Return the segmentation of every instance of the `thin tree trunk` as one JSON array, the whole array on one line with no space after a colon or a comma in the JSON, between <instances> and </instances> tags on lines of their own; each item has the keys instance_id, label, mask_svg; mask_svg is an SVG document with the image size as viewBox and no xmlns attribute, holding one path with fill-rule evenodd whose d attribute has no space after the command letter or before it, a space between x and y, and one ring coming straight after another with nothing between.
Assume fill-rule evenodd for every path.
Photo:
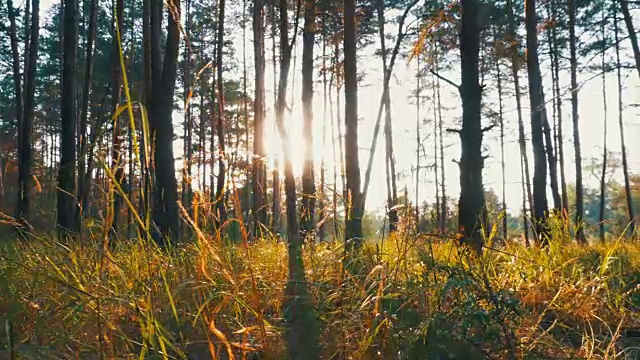
<instances>
[{"instance_id":1,"label":"thin tree trunk","mask_svg":"<svg viewBox=\"0 0 640 360\"><path fill-rule=\"evenodd\" d=\"M333 219L333 240L337 240L339 231L338 220L338 212L337 208L339 195L337 186L338 182L338 162L342 160L338 157L336 147L336 123L334 115L332 89L335 76L335 57L332 57L332 70L328 88L329 106L331 128L333 171L333 194L332 199L333 201L332 205Z\"/></svg>"},{"instance_id":2,"label":"thin tree trunk","mask_svg":"<svg viewBox=\"0 0 640 360\"><path fill-rule=\"evenodd\" d=\"M625 137L623 115L623 107L622 94L623 92L620 55L619 36L619 31L617 19L617 12L614 0L614 17L613 19L615 35L616 53L616 74L617 82L618 104L618 122L620 131L620 135L622 158L622 163L624 179L625 195L626 193L627 210L629 222L629 229L628 233L633 237L636 232L635 215L629 177L627 153L625 142Z\"/></svg>"},{"instance_id":3,"label":"thin tree trunk","mask_svg":"<svg viewBox=\"0 0 640 360\"><path fill-rule=\"evenodd\" d=\"M529 227L527 215L527 199L529 198L529 194L525 185L528 184L528 179L525 178L524 156L521 154L520 158L521 174L522 201L522 211L523 229L525 240L525 244L528 248L530 246L529 233Z\"/></svg>"},{"instance_id":4,"label":"thin tree trunk","mask_svg":"<svg viewBox=\"0 0 640 360\"><path fill-rule=\"evenodd\" d=\"M437 122L438 126L438 132L439 150L440 154L439 158L440 162L440 193L441 199L439 211L440 213L439 217L440 221L439 228L442 233L446 232L448 207L447 205L446 188L446 178L444 158L444 150L443 141L444 137L443 132L443 119L442 115L441 92L440 82L439 78L436 78L436 95L438 118Z\"/></svg>"},{"instance_id":5,"label":"thin tree trunk","mask_svg":"<svg viewBox=\"0 0 640 360\"><path fill-rule=\"evenodd\" d=\"M529 88L531 115L532 140L534 155L534 176L533 180L534 214L534 221L537 228L536 234L538 241L544 244L548 243L546 227L547 208L546 189L547 163L544 145L543 128L543 123L546 116L546 110L538 57L537 20L535 5L535 0L528 0L525 7L527 38L527 65L529 81Z\"/></svg>"},{"instance_id":6,"label":"thin tree trunk","mask_svg":"<svg viewBox=\"0 0 640 360\"><path fill-rule=\"evenodd\" d=\"M482 177L482 172L484 161L482 154L482 143L483 131L481 127L481 109L482 89L479 82L478 56L480 47L479 40L480 29L478 15L480 4L477 0L461 0L462 12L460 40L461 70L461 82L460 91L463 113L460 133L462 152L460 163L460 186L461 190L459 202L459 227L462 233L461 242L467 244L477 252L481 252L483 244L482 228L484 223L483 209L485 200Z\"/></svg>"},{"instance_id":7,"label":"thin tree trunk","mask_svg":"<svg viewBox=\"0 0 640 360\"><path fill-rule=\"evenodd\" d=\"M523 185L526 189L526 193L523 188L523 204L528 202L529 206L523 205L523 217L525 222L525 240L529 245L527 219L527 207L531 213L533 210L534 204L530 180L529 165L526 142L524 120L522 110L519 74L519 63L518 48L514 46L510 49L511 69L514 85L518 124L518 140L521 157L522 158L521 169L523 176ZM516 27L511 0L507 3L509 22L509 41L513 42L516 37ZM536 236L534 229L534 238Z\"/></svg>"},{"instance_id":8,"label":"thin tree trunk","mask_svg":"<svg viewBox=\"0 0 640 360\"><path fill-rule=\"evenodd\" d=\"M223 69L224 30L225 14L225 0L220 0L219 5L218 32L218 44L216 64L217 70L217 93L218 97L217 116L217 125L216 127L218 139L219 158L218 161L218 175L216 193L216 212L215 219L217 219L217 228L226 221L226 207L224 199L224 192L226 184L226 164L225 133L225 116L224 112L225 100L224 90Z\"/></svg>"},{"instance_id":9,"label":"thin tree trunk","mask_svg":"<svg viewBox=\"0 0 640 360\"><path fill-rule=\"evenodd\" d=\"M249 135L250 131L248 103L249 101L248 97L247 60L247 48L246 44L247 40L246 32L247 26L247 0L243 0L242 31L242 35L243 39L242 43L243 53L242 59L243 67L243 88L242 92L243 96L243 115L245 130L245 173L246 179L245 186L251 186L251 175L250 175L252 168L250 157L251 148ZM242 210L245 221L245 230L248 230L250 237L252 233L251 228L251 204L252 196L250 191L244 191L244 195L242 201Z\"/></svg>"},{"instance_id":10,"label":"thin tree trunk","mask_svg":"<svg viewBox=\"0 0 640 360\"><path fill-rule=\"evenodd\" d=\"M408 4L398 23L398 31L395 45L392 51L388 65L388 69L384 67L386 59L383 55L383 68L384 72L383 87L383 92L379 104L376 122L374 126L374 132L369 151L369 157L365 174L364 185L362 191L362 199L361 204L363 212L369 187L377 141L382 117L382 113L385 108L385 104L390 103L389 86L391 77L397 56L399 54L400 46L406 35L404 31L404 24L411 9L418 3L414 0L412 3ZM384 36L384 29L382 29L381 37ZM383 54L386 54L386 50L383 46ZM345 77L349 76L346 72L345 68ZM381 21L384 22L384 16Z\"/></svg>"},{"instance_id":11,"label":"thin tree trunk","mask_svg":"<svg viewBox=\"0 0 640 360\"><path fill-rule=\"evenodd\" d=\"M184 75L184 106L185 110L183 147L184 160L182 182L182 202L185 207L189 205L192 194L192 169L192 129L193 127L192 112L191 65L191 44L185 41ZM185 5L186 15L185 34L186 38L190 39L191 27L191 1L187 0Z\"/></svg>"},{"instance_id":12,"label":"thin tree trunk","mask_svg":"<svg viewBox=\"0 0 640 360\"><path fill-rule=\"evenodd\" d=\"M624 21L626 25L633 51L637 70L640 77L640 48L638 44L637 35L635 31L633 19L630 13L627 0L618 0L622 11Z\"/></svg>"},{"instance_id":13,"label":"thin tree trunk","mask_svg":"<svg viewBox=\"0 0 640 360\"><path fill-rule=\"evenodd\" d=\"M550 34L551 38L549 39L551 56L553 96L555 105L555 117L557 120L557 140L556 151L559 165L561 188L561 197L563 216L566 216L568 209L568 199L565 169L564 149L563 142L564 141L563 132L562 98L560 90L560 54L557 31L557 25L552 27ZM557 18L556 0L550 2L552 21Z\"/></svg>"},{"instance_id":14,"label":"thin tree trunk","mask_svg":"<svg viewBox=\"0 0 640 360\"><path fill-rule=\"evenodd\" d=\"M314 175L313 142L313 90L314 54L313 49L315 45L315 15L316 9L315 0L306 0L304 14L302 66L302 99L304 124L303 129L303 136L305 145L304 154L304 160L302 180L302 201L300 213L301 221L301 236L303 240L313 240L315 236L315 211L316 189Z\"/></svg>"},{"instance_id":15,"label":"thin tree trunk","mask_svg":"<svg viewBox=\"0 0 640 360\"><path fill-rule=\"evenodd\" d=\"M252 188L253 194L254 236L258 237L262 237L262 231L267 224L266 213L266 175L264 141L265 95L265 57L264 34L264 0L255 0L253 7L254 64L255 68L254 117L253 158L253 177Z\"/></svg>"},{"instance_id":16,"label":"thin tree trunk","mask_svg":"<svg viewBox=\"0 0 640 360\"><path fill-rule=\"evenodd\" d=\"M62 122L62 131L60 140L61 158L58 179L58 226L62 236L67 232L74 233L77 229L75 213L77 209L75 197L76 193L76 144L75 140L77 119L76 112L76 62L78 46L78 21L77 0L65 0L64 4L63 57L62 84L61 114ZM34 0L34 17L36 17L38 7ZM38 55L34 55L33 62Z\"/></svg>"},{"instance_id":17,"label":"thin tree trunk","mask_svg":"<svg viewBox=\"0 0 640 360\"><path fill-rule=\"evenodd\" d=\"M500 143L501 163L502 197L502 211L504 212L502 219L503 241L507 241L508 236L507 219L506 190L506 178L505 159L504 132L503 99L502 76L500 64L499 60L497 58L495 63L496 69L497 85L499 109L498 112L498 117L500 132Z\"/></svg>"},{"instance_id":18,"label":"thin tree trunk","mask_svg":"<svg viewBox=\"0 0 640 360\"><path fill-rule=\"evenodd\" d=\"M21 138L19 155L19 182L21 187L23 211L19 212L30 215L32 206L34 181L33 168L34 164L33 147L34 116L35 104L36 73L39 47L39 31L40 27L39 20L40 0L32 0L32 12L29 39L25 48L25 66L24 85L25 89L24 94L25 99L22 118L23 124L19 137Z\"/></svg>"},{"instance_id":19,"label":"thin tree trunk","mask_svg":"<svg viewBox=\"0 0 640 360\"><path fill-rule=\"evenodd\" d=\"M114 84L111 97L111 104L112 114L116 113L120 104L122 81L120 62L120 45L118 42L123 38L124 26L124 0L116 0L116 18L113 23L117 28L121 38L114 37L112 46L114 51L114 56L112 60L112 77ZM114 119L112 139L112 170L118 187L122 188L125 177L124 169L123 146L123 142L121 138L123 130L119 116ZM111 231L112 235L116 236L119 229L119 221L122 198L116 187L113 194L113 217L111 227ZM114 28L114 35L116 33Z\"/></svg>"},{"instance_id":20,"label":"thin tree trunk","mask_svg":"<svg viewBox=\"0 0 640 360\"><path fill-rule=\"evenodd\" d=\"M420 177L420 162L421 138L420 130L421 116L421 81L421 69L420 54L418 54L416 61L417 65L416 74L416 175L415 198L415 228L416 234L420 233L420 209L419 197Z\"/></svg>"},{"instance_id":21,"label":"thin tree trunk","mask_svg":"<svg viewBox=\"0 0 640 360\"><path fill-rule=\"evenodd\" d=\"M319 330L313 306L307 289L304 263L302 255L302 240L298 220L296 204L296 188L291 157L289 137L284 124L284 114L286 106L286 97L292 50L297 30L294 25L293 42L289 43L288 29L287 0L280 0L280 70L277 97L276 122L282 142L285 166L285 186L287 223L289 278L285 290L286 300L284 301L285 315L288 324L287 339L288 351L290 359L317 359L319 355L319 348L318 344ZM296 14L296 26L298 21L299 14Z\"/></svg>"},{"instance_id":22,"label":"thin tree trunk","mask_svg":"<svg viewBox=\"0 0 640 360\"><path fill-rule=\"evenodd\" d=\"M87 152L88 146L87 131L89 111L89 99L91 92L93 69L93 48L96 36L97 8L97 0L91 0L89 14L89 21L87 39L85 67L85 72L81 110L79 137L78 141L80 142L78 161L78 199L82 200L85 196L84 194L89 191L86 187L85 177L87 170L86 166L87 160ZM86 214L84 205L81 200L81 207L78 213L79 217L78 222L82 225L82 220Z\"/></svg>"},{"instance_id":23,"label":"thin tree trunk","mask_svg":"<svg viewBox=\"0 0 640 360\"><path fill-rule=\"evenodd\" d=\"M441 216L442 215L440 203L441 199L439 179L440 179L438 170L439 166L438 158L439 160L438 141L440 137L438 133L438 126L439 122L438 111L439 109L437 100L436 83L435 75L432 75L432 102L434 115L433 128L434 141L433 145L434 155L433 159L435 189L435 204L436 226L442 234L443 230Z\"/></svg>"},{"instance_id":24,"label":"thin tree trunk","mask_svg":"<svg viewBox=\"0 0 640 360\"><path fill-rule=\"evenodd\" d=\"M12 0L7 0L8 9L9 27L9 35L12 54L12 61L15 109L18 137L18 154L19 172L18 176L19 187L17 201L17 215L18 219L28 220L29 215L29 191L25 192L23 184L27 186L31 184L25 181L26 174L20 173L20 169L22 150L22 128L24 125L23 117L24 113L22 83L20 65L20 56L18 46L18 41L15 11Z\"/></svg>"},{"instance_id":25,"label":"thin tree trunk","mask_svg":"<svg viewBox=\"0 0 640 360\"><path fill-rule=\"evenodd\" d=\"M606 179L607 163L608 159L607 136L608 116L607 113L608 106L607 102L606 79L606 51L602 51L602 61L601 65L602 69L602 87L603 109L604 116L603 119L603 159L601 176L600 181L600 193L599 216L599 234L601 243L605 244L605 210L606 188ZM606 45L606 18L604 15L601 29L602 33L602 40Z\"/></svg>"},{"instance_id":26,"label":"thin tree trunk","mask_svg":"<svg viewBox=\"0 0 640 360\"><path fill-rule=\"evenodd\" d=\"M322 157L320 171L320 189L317 193L320 210L319 217L320 225L319 223L318 235L319 241L324 241L326 234L326 230L327 206L325 197L326 191L326 165L325 156L327 128L328 96L327 66L326 58L327 56L327 46L325 34L326 33L325 22L323 19L322 40L322 72L323 94L323 107L322 142Z\"/></svg>"},{"instance_id":27,"label":"thin tree trunk","mask_svg":"<svg viewBox=\"0 0 640 360\"><path fill-rule=\"evenodd\" d=\"M583 182L582 173L582 162L580 138L579 123L578 97L577 70L577 41L575 32L576 24L576 9L575 0L568 0L567 4L568 8L569 22L570 66L571 88L572 120L573 124L574 149L576 172L576 205L575 224L577 228L576 235L577 242L581 244L586 244L586 240L584 232L584 225L583 223L584 217Z\"/></svg>"},{"instance_id":28,"label":"thin tree trunk","mask_svg":"<svg viewBox=\"0 0 640 360\"><path fill-rule=\"evenodd\" d=\"M358 109L357 78L356 37L356 9L355 0L345 0L344 5L344 57L345 99L345 158L346 186L348 197L348 215L345 226L345 239L347 251L355 252L362 246L362 219L364 207L363 195L361 191L361 183L358 142Z\"/></svg>"},{"instance_id":29,"label":"thin tree trunk","mask_svg":"<svg viewBox=\"0 0 640 360\"><path fill-rule=\"evenodd\" d=\"M279 169L279 155L275 154L274 157L274 168L272 174L272 182L273 190L272 195L273 199L272 206L272 231L278 236L281 232L281 185ZM273 80L274 108L277 108L277 89L278 85L277 80L278 79L277 74L276 37L276 23L275 2L271 2L270 7L272 25L271 23L272 54L273 74Z\"/></svg>"},{"instance_id":30,"label":"thin tree trunk","mask_svg":"<svg viewBox=\"0 0 640 360\"><path fill-rule=\"evenodd\" d=\"M389 81L386 81L382 102L384 103L385 119L384 131L385 137L386 162L388 165L386 172L388 188L388 205L389 229L390 233L394 232L397 228L398 224L398 213L395 207L397 200L397 191L395 167L395 160L393 154L393 143L391 117L391 107ZM381 53L383 72L385 81L389 72L387 61L387 57L385 26L384 5L383 1L379 0L376 5L380 40L381 44ZM402 31L402 22L399 29Z\"/></svg>"}]
</instances>

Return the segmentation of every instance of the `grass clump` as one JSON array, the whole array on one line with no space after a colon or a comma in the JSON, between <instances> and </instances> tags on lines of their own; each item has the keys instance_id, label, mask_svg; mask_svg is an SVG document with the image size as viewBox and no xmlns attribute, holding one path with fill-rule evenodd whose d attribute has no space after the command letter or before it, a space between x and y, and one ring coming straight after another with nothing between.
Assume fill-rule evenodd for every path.
<instances>
[{"instance_id":1,"label":"grass clump","mask_svg":"<svg viewBox=\"0 0 640 360\"><path fill-rule=\"evenodd\" d=\"M568 244L541 249L509 244L498 250L488 250L481 256L467 254L453 244L432 239L397 236L378 243L367 243L360 256L363 270L354 276L343 270L341 243L308 244L304 250L309 292L321 326L322 359L511 359L572 358L610 359L635 357L633 332L640 327L640 245L618 242L586 248ZM0 315L8 326L0 341L0 359L13 352L15 358L103 358L194 359L218 358L285 359L283 296L288 277L285 244L272 239L262 239L248 246L221 244L205 237L164 251L145 241L123 242L108 250L99 240L61 244L44 235L28 241L3 243L0 258Z\"/></svg>"}]
</instances>

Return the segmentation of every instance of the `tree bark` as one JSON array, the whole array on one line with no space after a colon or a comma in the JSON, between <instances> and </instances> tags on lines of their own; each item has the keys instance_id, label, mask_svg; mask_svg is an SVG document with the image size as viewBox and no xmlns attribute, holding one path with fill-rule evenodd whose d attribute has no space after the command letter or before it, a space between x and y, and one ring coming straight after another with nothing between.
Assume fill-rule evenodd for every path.
<instances>
[{"instance_id":1,"label":"tree bark","mask_svg":"<svg viewBox=\"0 0 640 360\"><path fill-rule=\"evenodd\" d=\"M563 132L562 97L560 90L560 52L558 43L557 24L551 28L550 34L549 45L551 53L552 80L553 94L555 109L555 113L557 121L557 141L556 150L560 173L561 197L563 216L565 216L568 209L568 200L566 179L565 170L564 148L563 143L564 139ZM552 20L556 20L557 15L556 4L556 0L550 2Z\"/></svg>"},{"instance_id":2,"label":"tree bark","mask_svg":"<svg viewBox=\"0 0 640 360\"><path fill-rule=\"evenodd\" d=\"M300 213L301 221L301 235L303 240L313 240L315 236L315 209L316 191L314 175L313 142L313 90L314 54L313 49L315 45L315 15L316 9L315 0L305 0L303 39L302 68L302 99L304 124L303 129L303 135L305 146L304 160L302 180L302 201Z\"/></svg>"},{"instance_id":3,"label":"tree bark","mask_svg":"<svg viewBox=\"0 0 640 360\"><path fill-rule=\"evenodd\" d=\"M22 164L22 152L23 144L22 135L24 124L23 118L24 114L23 91L20 64L20 56L18 46L18 41L16 19L12 0L7 0L8 9L9 27L9 35L12 54L12 61L15 109L18 137L18 176L19 188L18 193L17 218L27 221L30 215L30 200L29 196L31 183L26 180L27 175L24 171ZM28 1L26 5L28 8Z\"/></svg>"},{"instance_id":4,"label":"tree bark","mask_svg":"<svg viewBox=\"0 0 640 360\"><path fill-rule=\"evenodd\" d=\"M505 133L503 108L504 109L502 92L503 93L501 68L499 59L496 59L495 67L496 66L497 85L499 109L498 113L498 117L500 133L501 172L502 188L502 209L503 213L502 222L502 229L503 241L506 242L508 237L506 194L506 177L505 154L504 137Z\"/></svg>"},{"instance_id":5,"label":"tree bark","mask_svg":"<svg viewBox=\"0 0 640 360\"><path fill-rule=\"evenodd\" d=\"M395 45L392 51L388 66L383 72L383 93L380 98L376 122L374 126L374 132L369 151L369 155L362 192L362 199L361 204L364 212L364 207L369 186L373 165L373 160L375 153L377 142L383 111L386 107L385 104L390 103L389 86L391 77L397 56L398 56L402 41L406 35L404 31L404 24L410 11L418 2L414 0L412 3L408 4L400 18L398 24L398 31ZM384 36L384 29L382 29L381 37ZM383 46L383 54L386 54L386 50ZM383 58L383 65L387 59ZM384 17L381 21L384 22Z\"/></svg>"},{"instance_id":6,"label":"tree bark","mask_svg":"<svg viewBox=\"0 0 640 360\"><path fill-rule=\"evenodd\" d=\"M602 69L602 87L603 109L603 157L602 168L600 182L600 193L599 216L599 234L601 243L605 244L605 216L606 182L606 176L608 156L607 139L607 133L608 117L607 112L608 106L607 102L606 79L606 51L602 50L602 60L601 65ZM605 38L606 30L606 18L604 16L601 28L603 44L606 44L606 36Z\"/></svg>"},{"instance_id":7,"label":"tree bark","mask_svg":"<svg viewBox=\"0 0 640 360\"><path fill-rule=\"evenodd\" d=\"M323 94L323 107L322 142L322 157L320 169L320 189L318 192L318 201L320 209L319 218L320 223L318 230L318 236L320 242L324 241L326 234L327 205L326 200L326 162L325 157L328 110L328 87L329 85L327 77L327 43L325 35L326 33L325 22L323 19L322 40L322 72Z\"/></svg>"},{"instance_id":8,"label":"tree bark","mask_svg":"<svg viewBox=\"0 0 640 360\"><path fill-rule=\"evenodd\" d=\"M289 29L287 9L287 0L279 0L280 20L280 69L277 96L276 121L278 129L282 142L285 170L285 186L287 225L289 278L285 290L284 315L289 326L286 334L289 355L290 359L317 359L319 355L319 348L318 344L319 330L316 317L306 284L305 268L302 253L302 240L298 220L296 202L296 188L291 157L289 137L284 124L284 114L286 106L286 97L292 50L297 30L294 26L294 41L289 42Z\"/></svg>"},{"instance_id":9,"label":"tree bark","mask_svg":"<svg viewBox=\"0 0 640 360\"><path fill-rule=\"evenodd\" d=\"M584 217L583 184L582 171L582 162L580 138L579 123L578 97L577 70L577 41L575 32L576 24L576 9L575 0L568 0L567 4L568 8L569 24L570 66L571 88L572 120L573 126L574 148L576 172L576 205L575 224L577 228L576 233L576 241L581 244L586 244L583 221Z\"/></svg>"},{"instance_id":10,"label":"tree bark","mask_svg":"<svg viewBox=\"0 0 640 360\"><path fill-rule=\"evenodd\" d=\"M271 223L272 230L276 235L280 235L281 231L281 184L279 168L280 166L278 154L274 155L274 168L272 174L272 190L273 188L272 197L272 225ZM272 53L273 77L273 93L277 94L278 88L276 45L276 29L277 25L276 22L275 1L270 3L270 17L272 22L271 27ZM274 106L277 110L277 96L274 96Z\"/></svg>"},{"instance_id":11,"label":"tree bark","mask_svg":"<svg viewBox=\"0 0 640 360\"><path fill-rule=\"evenodd\" d=\"M359 160L358 137L358 105L357 82L356 35L356 9L355 0L345 0L344 5L344 54L345 120L345 158L346 186L348 197L348 215L345 228L345 238L347 251L356 251L362 246L362 220L364 208L363 195L361 191L361 180Z\"/></svg>"},{"instance_id":12,"label":"tree bark","mask_svg":"<svg viewBox=\"0 0 640 360\"><path fill-rule=\"evenodd\" d=\"M526 142L524 121L522 112L521 95L519 77L519 59L517 46L512 46L509 51L511 60L511 70L513 78L518 122L518 138L519 148L522 160L521 164L523 181L523 213L525 234L525 238L527 245L529 244L527 220L527 209L526 202L529 204L528 208L530 212L533 210L534 204L530 180L529 165ZM513 7L511 1L507 3L509 22L508 38L511 43L514 43L516 36L516 31L515 18L513 12Z\"/></svg>"},{"instance_id":13,"label":"tree bark","mask_svg":"<svg viewBox=\"0 0 640 360\"><path fill-rule=\"evenodd\" d=\"M124 26L124 0L116 0L116 18L113 23L118 29L121 38L114 37L112 45L114 53L112 61L112 80L114 84L111 96L111 104L112 114L116 113L119 107L122 90L122 71L120 65L120 46L119 42L123 38ZM124 153L122 137L123 131L122 123L120 117L116 117L113 124L112 143L112 170L118 187L122 188L125 178L123 151ZM122 199L121 194L114 187L113 198L113 215L111 227L111 234L116 235L119 228L119 218ZM114 34L117 34L114 28Z\"/></svg>"},{"instance_id":14,"label":"tree bark","mask_svg":"<svg viewBox=\"0 0 640 360\"><path fill-rule=\"evenodd\" d=\"M170 9L168 17L168 29L164 56L164 60L160 60L160 51L162 3L157 0L152 1L151 15L152 71L152 95L149 114L152 120L155 139L154 155L156 184L154 200L154 221L159 228L163 237L162 245L169 238L177 234L179 224L177 187L173 149L173 137L174 133L172 119L173 103L177 70L177 60L180 38L180 32L178 23L180 16L180 7L179 0L170 1Z\"/></svg>"},{"instance_id":15,"label":"tree bark","mask_svg":"<svg viewBox=\"0 0 640 360\"><path fill-rule=\"evenodd\" d=\"M534 157L533 198L534 215L533 215L536 228L536 237L538 242L544 244L548 243L548 236L546 228L547 207L546 188L547 165L544 145L543 130L543 123L546 116L546 110L538 57L537 18L535 6L536 4L535 0L528 0L525 4L526 27L527 39L527 65L529 81L529 93L531 113L532 141Z\"/></svg>"},{"instance_id":16,"label":"tree bark","mask_svg":"<svg viewBox=\"0 0 640 360\"><path fill-rule=\"evenodd\" d=\"M622 156L622 163L624 179L624 185L626 197L628 218L629 222L628 233L633 237L636 232L635 214L629 176L627 153L625 141L625 137L623 115L623 108L622 95L623 91L620 54L619 37L619 31L617 19L617 14L615 0L614 1L614 15L613 19L615 36L616 56L616 71L618 100L618 123L620 131L621 148Z\"/></svg>"},{"instance_id":17,"label":"tree bark","mask_svg":"<svg viewBox=\"0 0 640 360\"><path fill-rule=\"evenodd\" d=\"M421 80L421 57L418 53L416 60L417 65L416 74L416 174L415 197L415 230L416 234L420 234L420 206L419 199L420 177L420 151L422 148L420 127L421 123Z\"/></svg>"},{"instance_id":18,"label":"tree bark","mask_svg":"<svg viewBox=\"0 0 640 360\"><path fill-rule=\"evenodd\" d=\"M74 233L77 229L75 212L77 211L75 178L76 174L76 144L75 140L77 119L76 112L76 62L78 46L78 21L77 0L65 0L64 5L63 56L61 109L62 125L62 131L60 140L61 156L58 178L58 227L63 237L66 233ZM36 17L38 7L34 5L34 17Z\"/></svg>"},{"instance_id":19,"label":"tree bark","mask_svg":"<svg viewBox=\"0 0 640 360\"><path fill-rule=\"evenodd\" d=\"M253 232L255 237L262 237L262 231L267 224L266 209L266 172L264 143L265 93L265 57L264 34L264 0L255 0L253 7L254 64L255 68L254 117L253 152L253 174L252 188L253 196L253 210L254 228Z\"/></svg>"},{"instance_id":20,"label":"tree bark","mask_svg":"<svg viewBox=\"0 0 640 360\"><path fill-rule=\"evenodd\" d=\"M461 80L460 93L462 101L462 127L460 134L462 152L460 162L460 186L461 190L459 202L459 227L462 237L460 242L468 245L477 252L482 252L483 240L482 229L484 222L483 209L485 200L482 177L482 172L484 161L482 154L482 143L483 131L481 127L481 110L482 88L479 82L479 38L480 28L477 15L479 11L480 4L478 0L461 0L462 12L460 39L461 71Z\"/></svg>"},{"instance_id":21,"label":"tree bark","mask_svg":"<svg viewBox=\"0 0 640 360\"><path fill-rule=\"evenodd\" d=\"M85 177L87 172L86 164L87 162L87 154L88 144L87 133L89 110L89 100L91 92L93 69L93 49L96 37L96 26L98 9L97 0L91 0L89 14L89 21L87 39L84 81L79 129L79 138L78 173L78 198L80 202L80 209L78 212L79 217L78 222L82 225L82 220L86 214L85 204L81 200L85 198L85 193L89 191L86 187Z\"/></svg>"},{"instance_id":22,"label":"tree bark","mask_svg":"<svg viewBox=\"0 0 640 360\"><path fill-rule=\"evenodd\" d=\"M638 74L640 77L640 48L638 44L637 35L634 28L633 24L633 19L630 13L627 0L618 0L622 11L624 21L626 25L632 47Z\"/></svg>"},{"instance_id":23,"label":"tree bark","mask_svg":"<svg viewBox=\"0 0 640 360\"><path fill-rule=\"evenodd\" d=\"M439 226L441 233L445 233L447 229L448 208L446 192L446 176L444 158L444 148L443 141L444 137L443 132L443 120L442 111L441 94L440 79L436 77L436 94L437 112L438 118L437 122L438 130L438 141L440 157L436 156L440 162L440 198L439 217L440 221Z\"/></svg>"},{"instance_id":24,"label":"tree bark","mask_svg":"<svg viewBox=\"0 0 640 360\"><path fill-rule=\"evenodd\" d=\"M226 185L226 163L225 132L225 116L224 112L225 100L224 88L223 69L224 27L225 17L225 0L220 0L219 7L218 30L218 37L217 41L218 45L216 62L217 74L217 124L216 129L218 140L218 148L219 152L218 157L218 172L216 194L215 204L216 208L216 229L226 221L225 189Z\"/></svg>"},{"instance_id":25,"label":"tree bark","mask_svg":"<svg viewBox=\"0 0 640 360\"><path fill-rule=\"evenodd\" d=\"M33 199L34 176L33 171L34 162L33 149L34 111L36 106L35 101L36 75L39 46L40 12L40 0L32 0L32 10L29 40L28 41L25 53L25 67L24 84L25 90L24 95L23 122L22 131L20 135L21 141L19 168L19 174L24 212L30 215ZM24 174L21 178L20 174Z\"/></svg>"}]
</instances>

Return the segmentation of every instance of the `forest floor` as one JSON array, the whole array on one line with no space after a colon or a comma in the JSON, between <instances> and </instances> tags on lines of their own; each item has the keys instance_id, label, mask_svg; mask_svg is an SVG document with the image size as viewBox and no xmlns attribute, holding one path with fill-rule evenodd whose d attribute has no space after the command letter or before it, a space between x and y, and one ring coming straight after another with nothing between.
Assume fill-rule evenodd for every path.
<instances>
[{"instance_id":1,"label":"forest floor","mask_svg":"<svg viewBox=\"0 0 640 360\"><path fill-rule=\"evenodd\" d=\"M546 251L510 243L498 250L488 250L480 257L467 255L453 244L422 237L397 237L366 245L361 254L362 272L357 276L342 270L343 247L338 243L323 243L304 247L308 286L321 326L322 359L640 359L640 245L620 239L601 246L579 247L567 239L555 239ZM282 304L287 275L286 244L266 239L250 245L222 245L204 235L198 240L163 251L144 241L123 242L106 252L100 243L60 243L43 236L27 241L7 241L0 243L0 318L4 324L0 332L0 359L98 359L102 358L191 359L286 359L286 351L283 337Z\"/></svg>"}]
</instances>

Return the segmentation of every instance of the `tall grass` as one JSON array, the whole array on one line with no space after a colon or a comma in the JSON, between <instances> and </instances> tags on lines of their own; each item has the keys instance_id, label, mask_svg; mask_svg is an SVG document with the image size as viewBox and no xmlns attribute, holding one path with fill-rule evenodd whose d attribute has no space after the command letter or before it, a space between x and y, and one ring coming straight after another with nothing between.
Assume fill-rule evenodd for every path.
<instances>
[{"instance_id":1,"label":"tall grass","mask_svg":"<svg viewBox=\"0 0 640 360\"><path fill-rule=\"evenodd\" d=\"M471 259L454 245L425 238L416 241L398 236L364 249L361 261L366 270L363 275L343 277L341 270L342 245L331 243L316 244L305 247L308 284L322 327L322 358L429 358L442 355L457 358L615 358L634 351L624 333L640 326L640 246L621 242L587 248L570 245L545 250L509 244L499 252L488 251L480 258ZM282 299L287 276L285 244L264 238L251 245L221 245L203 235L195 242L163 251L143 240L118 243L112 251L103 252L101 241L61 244L44 235L35 241L4 243L0 263L0 312L13 327L11 337L4 336L0 346L8 351L10 337L17 358L83 358L92 355L111 358L246 358L250 355L268 359L284 358ZM408 252L402 242L413 242Z\"/></svg>"}]
</instances>

